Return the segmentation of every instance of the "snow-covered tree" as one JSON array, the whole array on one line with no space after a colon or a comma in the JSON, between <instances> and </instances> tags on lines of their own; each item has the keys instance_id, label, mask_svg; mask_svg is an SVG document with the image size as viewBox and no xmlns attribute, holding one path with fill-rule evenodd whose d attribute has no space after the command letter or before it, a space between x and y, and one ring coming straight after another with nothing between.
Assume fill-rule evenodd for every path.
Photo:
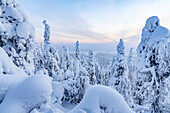
<instances>
[{"instance_id":1,"label":"snow-covered tree","mask_svg":"<svg viewBox=\"0 0 170 113\"><path fill-rule=\"evenodd\" d=\"M44 21L42 22L45 26L44 37L44 45L46 45L50 44L50 27L47 23L46 20L42 20Z\"/></svg>"},{"instance_id":2,"label":"snow-covered tree","mask_svg":"<svg viewBox=\"0 0 170 113\"><path fill-rule=\"evenodd\" d=\"M43 57L42 50L38 45L38 43L36 49L34 52L35 58L34 58L35 72L39 71L44 69L44 61Z\"/></svg>"},{"instance_id":3,"label":"snow-covered tree","mask_svg":"<svg viewBox=\"0 0 170 113\"><path fill-rule=\"evenodd\" d=\"M94 59L93 50L92 52L90 49L89 54L87 62L88 64L86 68L86 69L88 73L88 75L90 79L90 84L94 85L95 83L96 85L96 81L95 70L95 64Z\"/></svg>"},{"instance_id":4,"label":"snow-covered tree","mask_svg":"<svg viewBox=\"0 0 170 113\"><path fill-rule=\"evenodd\" d=\"M79 103L83 97L84 94L89 84L89 77L87 76L88 72L86 71L85 67L83 67L80 61L80 55L79 42L77 41L75 48L75 58L73 64L74 77L73 77L70 79L68 80L74 81L76 82L71 82L72 84L71 86L72 92L71 92L67 90L67 95L72 95L72 97L73 98L67 99L72 101L70 102L76 103L78 102ZM76 87L76 91L75 89ZM74 94L74 98L73 96Z\"/></svg>"},{"instance_id":5,"label":"snow-covered tree","mask_svg":"<svg viewBox=\"0 0 170 113\"><path fill-rule=\"evenodd\" d=\"M161 26L160 27L160 22L158 17L154 16L149 18L148 18L144 27L142 31L142 36L140 44L138 45L137 52L137 58L138 56L137 63L137 80L136 84L137 88L136 95L136 103L139 105L145 106L149 106L150 108L150 112L155 113L159 113L166 112L168 111L163 111L166 109L165 104L166 104L168 99L167 99L169 92L169 87L170 87L169 83L168 78L170 74L169 67L169 59L168 46L170 37L168 29Z\"/></svg>"},{"instance_id":6,"label":"snow-covered tree","mask_svg":"<svg viewBox=\"0 0 170 113\"><path fill-rule=\"evenodd\" d=\"M71 57L69 55L68 50L64 45L63 47L63 54L61 60L61 69L65 70L64 71L64 79L67 79L71 77L74 77L73 68L73 61Z\"/></svg>"},{"instance_id":7,"label":"snow-covered tree","mask_svg":"<svg viewBox=\"0 0 170 113\"><path fill-rule=\"evenodd\" d=\"M120 39L120 41L118 45L117 46L117 56L115 57L112 65L114 66L113 68L114 70L110 72L113 72L109 81L109 85L115 89L123 96L130 107L133 107L133 102L131 92L131 85L129 79L128 80L127 66L125 62L124 54L125 56L124 50L125 46L124 48L124 43L122 39Z\"/></svg>"},{"instance_id":8,"label":"snow-covered tree","mask_svg":"<svg viewBox=\"0 0 170 113\"><path fill-rule=\"evenodd\" d=\"M34 62L33 60L34 56L33 52L34 50L34 46L35 30L32 24L30 23L29 22L27 17L24 12L20 6L16 1L17 0L1 0L0 3L0 11L1 9L0 18L0 47L3 47L9 56L17 66L25 70L26 73L30 75L34 73Z\"/></svg>"},{"instance_id":9,"label":"snow-covered tree","mask_svg":"<svg viewBox=\"0 0 170 113\"><path fill-rule=\"evenodd\" d=\"M43 53L44 63L44 67L48 72L49 76L52 76L53 78L53 80L60 81L63 79L63 74L64 74L63 70L60 70L58 64L57 60L58 56L56 48L51 44L50 39L50 27L46 22L46 20L44 20L43 23L45 25L44 38L44 46Z\"/></svg>"},{"instance_id":10,"label":"snow-covered tree","mask_svg":"<svg viewBox=\"0 0 170 113\"><path fill-rule=\"evenodd\" d=\"M76 42L75 51L75 58L79 60L80 60L80 52L79 41Z\"/></svg>"}]
</instances>

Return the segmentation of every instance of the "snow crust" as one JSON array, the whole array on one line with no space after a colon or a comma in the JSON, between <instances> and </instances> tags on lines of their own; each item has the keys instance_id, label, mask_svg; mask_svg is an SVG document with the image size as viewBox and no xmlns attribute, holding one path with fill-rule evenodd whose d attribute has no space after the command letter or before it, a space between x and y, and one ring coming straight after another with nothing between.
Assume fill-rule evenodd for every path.
<instances>
[{"instance_id":1,"label":"snow crust","mask_svg":"<svg viewBox=\"0 0 170 113\"><path fill-rule=\"evenodd\" d=\"M94 85L96 86L92 86L89 88L87 90L82 101L81 101L79 105L78 105L69 112L67 113L101 113L101 107L105 107L107 112L110 113L134 113L134 111L130 109L121 95L115 90L109 87L100 85Z\"/></svg>"}]
</instances>

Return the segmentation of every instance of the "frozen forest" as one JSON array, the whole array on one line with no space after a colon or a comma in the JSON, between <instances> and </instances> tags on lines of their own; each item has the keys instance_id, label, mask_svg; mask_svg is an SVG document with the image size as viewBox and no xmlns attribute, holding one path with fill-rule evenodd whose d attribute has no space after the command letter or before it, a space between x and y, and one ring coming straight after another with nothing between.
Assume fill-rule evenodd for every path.
<instances>
[{"instance_id":1,"label":"frozen forest","mask_svg":"<svg viewBox=\"0 0 170 113\"><path fill-rule=\"evenodd\" d=\"M51 36L50 25L48 24L48 20L43 20L42 23L44 31L44 35L42 37L45 41L40 43L35 41L35 27L30 23L26 14L16 0L0 0L0 113L170 113L170 33L168 29L162 26L158 17L157 16L153 16L147 19L144 27L141 32L140 42L138 45L137 50L130 48L129 53L126 53L125 48L125 42L122 38L116 46L116 55L113 55L112 59L109 63L101 64L93 51L89 50L88 55L83 55L81 52L81 42L75 42L75 52L71 54L68 48L64 46L60 51L56 48L55 44L50 40ZM135 51L137 55L134 55Z\"/></svg>"}]
</instances>

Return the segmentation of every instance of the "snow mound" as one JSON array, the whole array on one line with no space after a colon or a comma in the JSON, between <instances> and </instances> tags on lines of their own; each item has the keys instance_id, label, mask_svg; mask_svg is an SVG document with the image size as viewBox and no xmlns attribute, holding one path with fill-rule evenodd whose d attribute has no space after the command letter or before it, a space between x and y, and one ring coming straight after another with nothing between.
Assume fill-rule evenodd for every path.
<instances>
[{"instance_id":1,"label":"snow mound","mask_svg":"<svg viewBox=\"0 0 170 113\"><path fill-rule=\"evenodd\" d=\"M35 37L34 30L35 32L35 29L32 24L26 21L27 22L23 22L18 25L16 29L17 31L17 35L20 37L29 38L29 36Z\"/></svg>"},{"instance_id":2,"label":"snow mound","mask_svg":"<svg viewBox=\"0 0 170 113\"><path fill-rule=\"evenodd\" d=\"M3 48L0 47L0 54L1 52L0 57L0 62L1 66L0 64L1 67L0 68L4 69L2 70L4 71L0 73L8 74L12 74L15 75L15 74L19 76L21 75L26 76L25 72L17 67L8 56L6 52L5 52Z\"/></svg>"},{"instance_id":3,"label":"snow mound","mask_svg":"<svg viewBox=\"0 0 170 113\"><path fill-rule=\"evenodd\" d=\"M108 113L134 113L134 111L130 109L121 95L115 90L109 87L100 85L96 85L87 89L87 90L82 101L81 101L79 105L78 105L68 113L102 113L102 111L104 111Z\"/></svg>"},{"instance_id":4,"label":"snow mound","mask_svg":"<svg viewBox=\"0 0 170 113\"><path fill-rule=\"evenodd\" d=\"M1 52L0 57L0 103L2 102L6 94L6 93L10 87L11 84L15 84L25 79L27 76L24 71L18 68L12 61L8 56L7 54L4 50L4 49L0 47L0 54Z\"/></svg>"},{"instance_id":5,"label":"snow mound","mask_svg":"<svg viewBox=\"0 0 170 113\"><path fill-rule=\"evenodd\" d=\"M4 100L0 105L1 113L14 113L15 110L15 113L25 113L29 112L34 108L41 106L41 104L48 102L50 100L50 96L52 92L51 80L48 76L40 75L33 75L35 76L31 76L24 80L19 84L15 85L12 85L10 89L7 93Z\"/></svg>"}]
</instances>

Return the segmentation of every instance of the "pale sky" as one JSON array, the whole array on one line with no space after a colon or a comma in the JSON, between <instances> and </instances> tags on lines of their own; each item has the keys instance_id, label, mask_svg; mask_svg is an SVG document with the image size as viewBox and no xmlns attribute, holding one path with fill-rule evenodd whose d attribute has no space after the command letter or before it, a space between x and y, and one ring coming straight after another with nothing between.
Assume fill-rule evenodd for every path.
<instances>
[{"instance_id":1,"label":"pale sky","mask_svg":"<svg viewBox=\"0 0 170 113\"><path fill-rule=\"evenodd\" d=\"M29 18L30 22L35 26L36 30L36 41L41 42L43 41L43 36L44 26L42 23L43 20L46 19L51 28L51 41L59 43L75 43L78 39L82 43L110 43L117 42L121 37L125 43L135 45L139 43L141 37L141 33L142 29L145 24L147 18L151 16L158 16L160 20L161 25L170 29L170 0L18 0L19 4L22 6L26 13Z\"/></svg>"}]
</instances>

